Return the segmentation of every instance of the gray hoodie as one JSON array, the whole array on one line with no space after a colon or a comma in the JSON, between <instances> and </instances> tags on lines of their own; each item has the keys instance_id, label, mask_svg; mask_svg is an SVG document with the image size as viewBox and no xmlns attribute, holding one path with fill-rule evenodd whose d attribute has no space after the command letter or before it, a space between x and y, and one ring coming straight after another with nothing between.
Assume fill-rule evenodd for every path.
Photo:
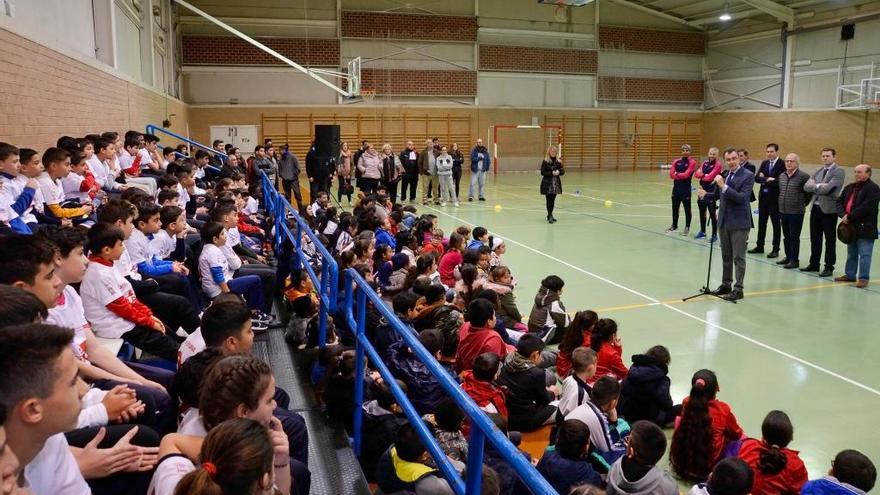
<instances>
[{"instance_id":1,"label":"gray hoodie","mask_svg":"<svg viewBox=\"0 0 880 495\"><path fill-rule=\"evenodd\" d=\"M637 481L630 481L625 478L622 466L623 457L613 464L607 478L607 495L679 495L678 485L668 473L655 466L650 469L642 478Z\"/></svg>"}]
</instances>

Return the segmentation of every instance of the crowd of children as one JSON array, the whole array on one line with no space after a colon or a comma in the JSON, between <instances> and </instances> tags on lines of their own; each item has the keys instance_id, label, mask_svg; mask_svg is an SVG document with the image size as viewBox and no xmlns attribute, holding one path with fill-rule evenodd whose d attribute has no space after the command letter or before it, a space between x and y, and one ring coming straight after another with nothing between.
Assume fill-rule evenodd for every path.
<instances>
[{"instance_id":1,"label":"crowd of children","mask_svg":"<svg viewBox=\"0 0 880 495\"><path fill-rule=\"evenodd\" d=\"M260 180L231 151L225 159L158 146L158 137L131 131L62 139L41 154L0 142L0 423L2 493L67 494L309 493L308 431L266 363L250 356L255 334L280 326L293 349L318 348L320 302L308 271L293 261L290 238L275 246L272 213L261 210ZM524 433L547 428L549 446L539 460L522 453L559 493L679 494L675 478L657 466L666 455L676 478L693 484L693 494L864 493L872 490L877 474L869 458L851 449L838 454L827 477L810 481L793 443L793 425L787 413L772 410L764 420L760 437L747 437L728 404L718 399L719 380L710 369L694 373L689 394L678 406L670 395L670 351L659 344L634 357L626 366L618 323L587 309L570 315L562 301L565 281L555 274L544 277L526 314L514 294L522 290L504 258L506 243L483 227L459 227L446 236L433 216L396 202L382 181L371 180L380 164L367 149L360 191L349 212L331 206L327 192L320 191L299 212L340 267L357 271L435 359L516 446ZM453 494L386 381L367 363L365 375L356 377L353 330L339 314L329 320L310 377L327 417L352 433L357 382L364 387L362 470L381 493ZM394 327L368 303L366 335L455 468L465 476L471 422ZM482 493L523 494L530 491L496 449L485 446ZM120 340L144 353L140 361L119 359L101 339ZM315 273L321 273L322 251L304 234L301 247ZM259 145L252 165L271 172L274 153ZM284 325L271 314L278 297L287 305ZM444 200L457 201L451 180L441 182ZM664 428L674 428L668 450Z\"/></svg>"}]
</instances>

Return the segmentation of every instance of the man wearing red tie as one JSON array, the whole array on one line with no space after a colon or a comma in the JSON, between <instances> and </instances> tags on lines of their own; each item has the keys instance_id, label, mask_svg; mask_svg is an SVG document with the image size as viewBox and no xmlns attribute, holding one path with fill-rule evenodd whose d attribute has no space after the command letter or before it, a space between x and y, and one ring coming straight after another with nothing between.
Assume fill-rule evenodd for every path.
<instances>
[{"instance_id":1,"label":"man wearing red tie","mask_svg":"<svg viewBox=\"0 0 880 495\"><path fill-rule=\"evenodd\" d=\"M749 200L755 179L754 174L741 166L737 152L734 148L727 148L723 155L728 172L726 177L716 176L714 180L717 188L711 193L701 189L697 191L698 198L709 201L720 200L718 220L723 265L722 284L712 293L732 302L743 298L744 279L746 266L746 252L748 235L752 225ZM736 280L734 284L734 267L735 267Z\"/></svg>"}]
</instances>

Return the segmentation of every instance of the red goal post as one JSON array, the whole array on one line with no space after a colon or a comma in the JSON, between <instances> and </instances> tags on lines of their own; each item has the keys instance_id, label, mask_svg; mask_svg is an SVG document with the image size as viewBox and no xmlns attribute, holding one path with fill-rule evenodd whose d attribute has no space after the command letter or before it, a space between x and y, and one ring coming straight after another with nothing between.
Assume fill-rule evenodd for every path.
<instances>
[{"instance_id":1,"label":"red goal post","mask_svg":"<svg viewBox=\"0 0 880 495\"><path fill-rule=\"evenodd\" d=\"M497 175L499 170L500 162L498 154L498 135L500 129L531 129L556 130L556 141L554 144L551 137L551 143L556 145L558 149L558 156L561 161L563 154L563 127L560 125L522 125L502 124L500 125L493 125L489 126L488 134L491 144L491 151L493 159L493 175ZM542 157L545 150L541 150Z\"/></svg>"}]
</instances>

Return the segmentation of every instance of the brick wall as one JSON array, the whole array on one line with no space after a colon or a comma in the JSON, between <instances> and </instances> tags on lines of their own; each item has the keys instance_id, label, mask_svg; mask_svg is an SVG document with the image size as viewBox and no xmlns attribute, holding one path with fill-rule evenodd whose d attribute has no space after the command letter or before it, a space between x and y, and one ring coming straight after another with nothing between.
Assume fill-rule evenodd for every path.
<instances>
[{"instance_id":1,"label":"brick wall","mask_svg":"<svg viewBox=\"0 0 880 495\"><path fill-rule=\"evenodd\" d=\"M4 60L4 70L0 72L0 140L20 146L41 150L54 145L58 137L63 135L82 136L88 133L134 129L143 130L147 123L158 123L174 112L172 131L179 133L185 133L188 116L188 106L178 101L161 95L0 28L0 60Z\"/></svg>"},{"instance_id":2,"label":"brick wall","mask_svg":"<svg viewBox=\"0 0 880 495\"><path fill-rule=\"evenodd\" d=\"M491 45L479 45L479 69L484 70L580 74L595 74L598 66L598 56L596 51L588 50Z\"/></svg>"},{"instance_id":3,"label":"brick wall","mask_svg":"<svg viewBox=\"0 0 880 495\"><path fill-rule=\"evenodd\" d=\"M704 34L694 32L668 31L612 26L599 26L599 44L601 48L622 48L629 51L652 52L697 55L704 55L706 38Z\"/></svg>"},{"instance_id":4,"label":"brick wall","mask_svg":"<svg viewBox=\"0 0 880 495\"><path fill-rule=\"evenodd\" d=\"M704 99L704 82L697 80L686 80L630 78L599 77L599 100L607 100L674 102L687 102L702 103Z\"/></svg>"},{"instance_id":5,"label":"brick wall","mask_svg":"<svg viewBox=\"0 0 880 495\"><path fill-rule=\"evenodd\" d=\"M342 32L342 37L355 38L368 38L410 40L455 41L474 42L477 38L477 22L476 17L408 14L358 11L343 11L341 20Z\"/></svg>"},{"instance_id":6,"label":"brick wall","mask_svg":"<svg viewBox=\"0 0 880 495\"><path fill-rule=\"evenodd\" d=\"M442 96L473 96L477 94L477 73L473 71L416 70L376 69L362 69L362 89L373 89L380 95Z\"/></svg>"},{"instance_id":7,"label":"brick wall","mask_svg":"<svg viewBox=\"0 0 880 495\"><path fill-rule=\"evenodd\" d=\"M240 38L232 36L210 36L188 35L183 37L182 48L183 63L187 65L284 65L281 61ZM340 62L340 48L338 39L272 38L255 38L260 42L296 62L304 65L338 67Z\"/></svg>"}]
</instances>

